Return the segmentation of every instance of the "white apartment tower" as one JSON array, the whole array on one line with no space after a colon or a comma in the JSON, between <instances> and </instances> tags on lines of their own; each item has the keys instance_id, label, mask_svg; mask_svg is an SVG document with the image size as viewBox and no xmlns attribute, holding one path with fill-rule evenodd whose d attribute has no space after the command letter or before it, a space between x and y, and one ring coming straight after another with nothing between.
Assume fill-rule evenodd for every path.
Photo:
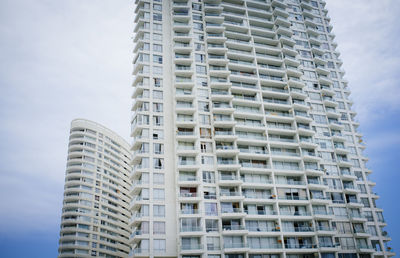
<instances>
[{"instance_id":1,"label":"white apartment tower","mask_svg":"<svg viewBox=\"0 0 400 258\"><path fill-rule=\"evenodd\" d=\"M68 156L66 172L59 245L59 258L80 257L100 257L123 258L128 256L130 250L129 241L130 232L129 222L131 215L129 208L130 198L129 193L131 185L129 178L131 170L131 160L130 145L115 133L101 125L91 121L82 119L72 120L68 148Z\"/></svg>"},{"instance_id":2,"label":"white apartment tower","mask_svg":"<svg viewBox=\"0 0 400 258\"><path fill-rule=\"evenodd\" d=\"M363 155L364 146L349 96L350 92L341 65L324 0L137 0L135 14L134 83L131 129L133 158L132 182L130 210L132 214L130 243L132 257L239 258L375 258L391 257L395 255L387 244L390 239L386 231L381 209L374 204L379 197L373 192L374 183L369 180L370 170L366 164L368 158Z\"/></svg>"}]
</instances>

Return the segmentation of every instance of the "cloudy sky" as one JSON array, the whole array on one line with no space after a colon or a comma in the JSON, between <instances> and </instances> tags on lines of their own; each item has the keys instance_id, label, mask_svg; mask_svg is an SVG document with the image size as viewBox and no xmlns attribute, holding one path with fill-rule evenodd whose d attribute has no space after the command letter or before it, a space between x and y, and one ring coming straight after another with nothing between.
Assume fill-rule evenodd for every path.
<instances>
[{"instance_id":1,"label":"cloudy sky","mask_svg":"<svg viewBox=\"0 0 400 258\"><path fill-rule=\"evenodd\" d=\"M1 0L0 6L0 85L2 92L0 96L0 204L0 257L56 257L62 198L69 124L72 119L79 117L87 118L103 124L128 139L129 131L132 56L133 1L99 0L94 1L84 0L55 1L51 0ZM400 43L400 27L397 19L400 12L400 2L396 0L327 0L327 7L329 11L344 65L358 116L361 123L360 129L368 146L366 153L370 158L370 165L374 171L372 178L378 183L375 189L383 199L377 202L385 210L384 214L389 225L388 230L393 239L392 247L400 246L400 223L397 218L398 206L392 205L397 194L394 190L400 180L399 166L400 152Z\"/></svg>"}]
</instances>

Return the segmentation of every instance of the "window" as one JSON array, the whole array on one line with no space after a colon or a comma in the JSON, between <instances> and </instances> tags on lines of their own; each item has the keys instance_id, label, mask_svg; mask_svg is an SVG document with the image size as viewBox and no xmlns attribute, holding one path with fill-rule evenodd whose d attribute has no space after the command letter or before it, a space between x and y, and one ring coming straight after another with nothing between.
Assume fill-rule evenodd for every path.
<instances>
[{"instance_id":1,"label":"window","mask_svg":"<svg viewBox=\"0 0 400 258\"><path fill-rule=\"evenodd\" d=\"M156 217L165 217L165 206L163 205L154 205L153 208L153 216Z\"/></svg>"},{"instance_id":2,"label":"window","mask_svg":"<svg viewBox=\"0 0 400 258\"><path fill-rule=\"evenodd\" d=\"M219 250L220 248L220 238L218 237L207 237L207 250Z\"/></svg>"},{"instance_id":3,"label":"window","mask_svg":"<svg viewBox=\"0 0 400 258\"><path fill-rule=\"evenodd\" d=\"M323 105L319 104L311 103L311 107L313 111L325 112L324 111Z\"/></svg>"},{"instance_id":4,"label":"window","mask_svg":"<svg viewBox=\"0 0 400 258\"><path fill-rule=\"evenodd\" d=\"M198 89L197 92L197 96L201 99L209 99L209 93L207 89Z\"/></svg>"},{"instance_id":5,"label":"window","mask_svg":"<svg viewBox=\"0 0 400 258\"><path fill-rule=\"evenodd\" d=\"M307 58L312 58L311 52L309 51L299 50L301 56Z\"/></svg>"},{"instance_id":6,"label":"window","mask_svg":"<svg viewBox=\"0 0 400 258\"><path fill-rule=\"evenodd\" d=\"M193 14L193 20L202 21L202 15L200 14Z\"/></svg>"},{"instance_id":7,"label":"window","mask_svg":"<svg viewBox=\"0 0 400 258\"><path fill-rule=\"evenodd\" d=\"M156 112L162 112L163 110L163 104L161 103L153 103L153 111Z\"/></svg>"},{"instance_id":8,"label":"window","mask_svg":"<svg viewBox=\"0 0 400 258\"><path fill-rule=\"evenodd\" d=\"M203 24L201 23L194 22L193 24L193 28L197 30L203 31Z\"/></svg>"},{"instance_id":9,"label":"window","mask_svg":"<svg viewBox=\"0 0 400 258\"><path fill-rule=\"evenodd\" d=\"M153 26L153 30L156 31L162 31L162 24L154 23Z\"/></svg>"},{"instance_id":10,"label":"window","mask_svg":"<svg viewBox=\"0 0 400 258\"><path fill-rule=\"evenodd\" d=\"M149 205L142 205L139 211L141 216L149 216Z\"/></svg>"},{"instance_id":11,"label":"window","mask_svg":"<svg viewBox=\"0 0 400 258\"><path fill-rule=\"evenodd\" d=\"M340 240L341 248L345 250L350 249L355 249L355 244L353 238L340 238Z\"/></svg>"},{"instance_id":12,"label":"window","mask_svg":"<svg viewBox=\"0 0 400 258\"><path fill-rule=\"evenodd\" d=\"M201 63L205 63L205 55L203 54L195 54L195 61Z\"/></svg>"},{"instance_id":13,"label":"window","mask_svg":"<svg viewBox=\"0 0 400 258\"><path fill-rule=\"evenodd\" d=\"M362 194L366 194L367 193L366 186L363 184L359 184L358 187Z\"/></svg>"},{"instance_id":14,"label":"window","mask_svg":"<svg viewBox=\"0 0 400 258\"><path fill-rule=\"evenodd\" d=\"M153 55L153 63L154 63L162 64L163 60L162 62L162 56L160 55Z\"/></svg>"},{"instance_id":15,"label":"window","mask_svg":"<svg viewBox=\"0 0 400 258\"><path fill-rule=\"evenodd\" d=\"M163 154L164 152L164 145L160 143L154 143L153 148L154 146L154 153L157 154Z\"/></svg>"},{"instance_id":16,"label":"window","mask_svg":"<svg viewBox=\"0 0 400 258\"><path fill-rule=\"evenodd\" d=\"M153 73L155 74L162 75L163 74L163 70L162 67L156 66L154 66L153 69Z\"/></svg>"},{"instance_id":17,"label":"window","mask_svg":"<svg viewBox=\"0 0 400 258\"><path fill-rule=\"evenodd\" d=\"M143 3L143 5L142 9L149 10L150 8L150 4L148 3Z\"/></svg>"},{"instance_id":18,"label":"window","mask_svg":"<svg viewBox=\"0 0 400 258\"><path fill-rule=\"evenodd\" d=\"M153 51L156 52L160 52L161 54L162 50L162 45L157 44L153 44Z\"/></svg>"},{"instance_id":19,"label":"window","mask_svg":"<svg viewBox=\"0 0 400 258\"><path fill-rule=\"evenodd\" d=\"M212 171L203 171L203 182L210 183L215 183L215 173Z\"/></svg>"},{"instance_id":20,"label":"window","mask_svg":"<svg viewBox=\"0 0 400 258\"><path fill-rule=\"evenodd\" d=\"M165 234L165 222L153 222L153 234Z\"/></svg>"},{"instance_id":21,"label":"window","mask_svg":"<svg viewBox=\"0 0 400 258\"><path fill-rule=\"evenodd\" d=\"M322 115L313 115L313 118L316 123L323 124L327 124L327 120L326 116Z\"/></svg>"},{"instance_id":22,"label":"window","mask_svg":"<svg viewBox=\"0 0 400 258\"><path fill-rule=\"evenodd\" d=\"M210 116L208 115L199 115L199 118L200 124L205 125L209 125L210 123Z\"/></svg>"},{"instance_id":23,"label":"window","mask_svg":"<svg viewBox=\"0 0 400 258\"><path fill-rule=\"evenodd\" d=\"M158 78L153 78L154 83L154 87L162 87L162 79Z\"/></svg>"},{"instance_id":24,"label":"window","mask_svg":"<svg viewBox=\"0 0 400 258\"><path fill-rule=\"evenodd\" d=\"M210 142L201 142L200 145L201 152L205 153L209 153L212 152L212 143Z\"/></svg>"},{"instance_id":25,"label":"window","mask_svg":"<svg viewBox=\"0 0 400 258\"><path fill-rule=\"evenodd\" d=\"M162 5L158 4L153 4L153 10L160 11L162 10Z\"/></svg>"},{"instance_id":26,"label":"window","mask_svg":"<svg viewBox=\"0 0 400 258\"><path fill-rule=\"evenodd\" d=\"M153 190L153 199L156 200L164 200L165 198L165 191L164 189L160 189L156 188L154 189Z\"/></svg>"},{"instance_id":27,"label":"window","mask_svg":"<svg viewBox=\"0 0 400 258\"><path fill-rule=\"evenodd\" d=\"M163 93L162 91L154 90L153 93L153 98L156 99L163 99Z\"/></svg>"},{"instance_id":28,"label":"window","mask_svg":"<svg viewBox=\"0 0 400 258\"><path fill-rule=\"evenodd\" d=\"M163 169L164 167L164 159L162 158L154 158L153 161L153 165L155 166L152 166L156 169Z\"/></svg>"},{"instance_id":29,"label":"window","mask_svg":"<svg viewBox=\"0 0 400 258\"><path fill-rule=\"evenodd\" d=\"M194 39L195 39L199 41L204 41L204 37L203 33L194 33Z\"/></svg>"},{"instance_id":30,"label":"window","mask_svg":"<svg viewBox=\"0 0 400 258\"><path fill-rule=\"evenodd\" d=\"M164 174L158 173L154 173L153 176L153 183L156 184L164 184Z\"/></svg>"},{"instance_id":31,"label":"window","mask_svg":"<svg viewBox=\"0 0 400 258\"><path fill-rule=\"evenodd\" d=\"M140 196L141 196L143 200L149 200L149 189L147 188L143 188L140 194Z\"/></svg>"},{"instance_id":32,"label":"window","mask_svg":"<svg viewBox=\"0 0 400 258\"><path fill-rule=\"evenodd\" d=\"M204 166L205 165L213 166L214 162L214 157L212 156L201 156L201 162Z\"/></svg>"},{"instance_id":33,"label":"window","mask_svg":"<svg viewBox=\"0 0 400 258\"><path fill-rule=\"evenodd\" d=\"M153 248L155 252L162 252L166 250L166 240L164 239L154 239L153 242Z\"/></svg>"},{"instance_id":34,"label":"window","mask_svg":"<svg viewBox=\"0 0 400 258\"><path fill-rule=\"evenodd\" d=\"M148 62L150 57L149 54L145 54L141 53L138 55L138 57L135 62L135 63L139 61L142 62Z\"/></svg>"},{"instance_id":35,"label":"window","mask_svg":"<svg viewBox=\"0 0 400 258\"><path fill-rule=\"evenodd\" d=\"M162 14L160 13L154 13L153 16L153 20L156 21L162 21Z\"/></svg>"},{"instance_id":36,"label":"window","mask_svg":"<svg viewBox=\"0 0 400 258\"><path fill-rule=\"evenodd\" d=\"M347 217L347 212L346 208L340 207L333 207L333 211L335 216L338 217Z\"/></svg>"},{"instance_id":37,"label":"window","mask_svg":"<svg viewBox=\"0 0 400 258\"><path fill-rule=\"evenodd\" d=\"M377 236L377 231L375 226L373 225L368 225L368 233L372 235L373 236Z\"/></svg>"},{"instance_id":38,"label":"window","mask_svg":"<svg viewBox=\"0 0 400 258\"><path fill-rule=\"evenodd\" d=\"M311 71L303 71L305 76L312 79L316 79L317 77L316 73Z\"/></svg>"},{"instance_id":39,"label":"window","mask_svg":"<svg viewBox=\"0 0 400 258\"><path fill-rule=\"evenodd\" d=\"M143 33L142 39L145 40L149 40L150 38L150 33L144 32L146 33Z\"/></svg>"},{"instance_id":40,"label":"window","mask_svg":"<svg viewBox=\"0 0 400 258\"><path fill-rule=\"evenodd\" d=\"M206 102L199 101L198 104L198 110L200 111L209 112L209 104L210 103Z\"/></svg>"},{"instance_id":41,"label":"window","mask_svg":"<svg viewBox=\"0 0 400 258\"><path fill-rule=\"evenodd\" d=\"M318 93L309 92L308 94L310 98L310 99L315 100L321 100L321 95Z\"/></svg>"},{"instance_id":42,"label":"window","mask_svg":"<svg viewBox=\"0 0 400 258\"><path fill-rule=\"evenodd\" d=\"M163 35L154 33L153 36L153 40L158 41L162 41L162 36Z\"/></svg>"},{"instance_id":43,"label":"window","mask_svg":"<svg viewBox=\"0 0 400 258\"><path fill-rule=\"evenodd\" d=\"M163 130L153 130L153 139L163 139L164 135Z\"/></svg>"},{"instance_id":44,"label":"window","mask_svg":"<svg viewBox=\"0 0 400 258\"><path fill-rule=\"evenodd\" d=\"M195 51L204 51L205 49L204 44L200 43L195 43Z\"/></svg>"},{"instance_id":45,"label":"window","mask_svg":"<svg viewBox=\"0 0 400 258\"><path fill-rule=\"evenodd\" d=\"M205 219L206 227L206 232L218 232L218 220L213 220L207 219L206 221Z\"/></svg>"},{"instance_id":46,"label":"window","mask_svg":"<svg viewBox=\"0 0 400 258\"><path fill-rule=\"evenodd\" d=\"M204 66L196 65L196 73L201 74L206 74L206 67Z\"/></svg>"},{"instance_id":47,"label":"window","mask_svg":"<svg viewBox=\"0 0 400 258\"><path fill-rule=\"evenodd\" d=\"M163 124L163 116L153 116L153 125L158 126L162 126Z\"/></svg>"},{"instance_id":48,"label":"window","mask_svg":"<svg viewBox=\"0 0 400 258\"><path fill-rule=\"evenodd\" d=\"M201 11L202 10L201 6L202 8L201 4L193 3L192 2L192 6L193 10L197 11Z\"/></svg>"},{"instance_id":49,"label":"window","mask_svg":"<svg viewBox=\"0 0 400 258\"><path fill-rule=\"evenodd\" d=\"M140 231L141 229L142 234L148 234L149 232L149 222L143 221L140 226Z\"/></svg>"},{"instance_id":50,"label":"window","mask_svg":"<svg viewBox=\"0 0 400 258\"><path fill-rule=\"evenodd\" d=\"M363 215L366 219L367 217L367 221L374 221L373 216L371 211L364 211Z\"/></svg>"},{"instance_id":51,"label":"window","mask_svg":"<svg viewBox=\"0 0 400 258\"><path fill-rule=\"evenodd\" d=\"M277 161L273 161L273 166L274 164L275 169L294 170L298 170L299 168L299 166L297 162L285 162Z\"/></svg>"},{"instance_id":52,"label":"window","mask_svg":"<svg viewBox=\"0 0 400 258\"><path fill-rule=\"evenodd\" d=\"M207 203L203 204L205 205L205 215L208 216L217 216L218 214L217 207L217 203Z\"/></svg>"},{"instance_id":53,"label":"window","mask_svg":"<svg viewBox=\"0 0 400 258\"><path fill-rule=\"evenodd\" d=\"M200 134L201 138L211 138L211 129L207 128L200 128Z\"/></svg>"}]
</instances>

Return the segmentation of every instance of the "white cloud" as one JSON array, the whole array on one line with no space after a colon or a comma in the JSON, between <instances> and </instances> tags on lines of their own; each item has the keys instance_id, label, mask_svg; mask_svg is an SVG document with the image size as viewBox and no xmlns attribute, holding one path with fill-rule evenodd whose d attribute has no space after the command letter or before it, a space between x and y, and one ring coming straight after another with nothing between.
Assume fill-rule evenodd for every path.
<instances>
[{"instance_id":1,"label":"white cloud","mask_svg":"<svg viewBox=\"0 0 400 258\"><path fill-rule=\"evenodd\" d=\"M0 231L10 230L14 233L21 231L58 229L60 219L69 127L70 122L73 118L80 117L88 118L103 124L128 138L130 110L132 48L133 12L133 5L125 1L100 0L96 1L5 0L0 2L0 32L2 36L0 43L1 54L0 65L0 83L2 90L0 97L0 139L2 143L0 151L0 201L3 205L0 214Z\"/></svg>"},{"instance_id":2,"label":"white cloud","mask_svg":"<svg viewBox=\"0 0 400 258\"><path fill-rule=\"evenodd\" d=\"M396 112L400 111L400 74L400 57L399 53L400 49L398 42L400 39L400 30L397 20L398 13L400 13L400 2L395 0L372 1L358 0L347 1L347 0L332 0L327 2L327 7L332 20L333 28L333 32L337 35L336 40L339 46L338 49L344 62L343 68L347 71L346 76L349 81L349 85L352 92L351 96L355 103L354 107L362 124L365 125L372 123L383 113L389 110Z\"/></svg>"}]
</instances>

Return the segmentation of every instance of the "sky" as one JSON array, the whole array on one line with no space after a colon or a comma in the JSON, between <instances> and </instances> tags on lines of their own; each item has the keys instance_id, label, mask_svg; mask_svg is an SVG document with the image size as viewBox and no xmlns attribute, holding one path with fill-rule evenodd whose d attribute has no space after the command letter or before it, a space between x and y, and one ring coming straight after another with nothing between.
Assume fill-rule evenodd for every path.
<instances>
[{"instance_id":1,"label":"sky","mask_svg":"<svg viewBox=\"0 0 400 258\"><path fill-rule=\"evenodd\" d=\"M58 239L70 121L75 118L85 118L98 122L115 131L129 141L133 46L132 40L133 26L133 1L101 0L74 0L64 1L42 0L1 0L0 5L0 202L0 257L57 257ZM343 65L352 92L351 97L355 102L354 107L361 125L359 129L367 145L365 154L370 158L369 165L373 170L372 179L378 184L374 189L381 197L377 205L384 209L384 215L388 225L387 230L393 239L391 245L396 251L400 244L400 220L396 219L399 211L395 190L400 179L399 166L400 150L400 27L397 19L400 12L400 0L326 0Z\"/></svg>"}]
</instances>

